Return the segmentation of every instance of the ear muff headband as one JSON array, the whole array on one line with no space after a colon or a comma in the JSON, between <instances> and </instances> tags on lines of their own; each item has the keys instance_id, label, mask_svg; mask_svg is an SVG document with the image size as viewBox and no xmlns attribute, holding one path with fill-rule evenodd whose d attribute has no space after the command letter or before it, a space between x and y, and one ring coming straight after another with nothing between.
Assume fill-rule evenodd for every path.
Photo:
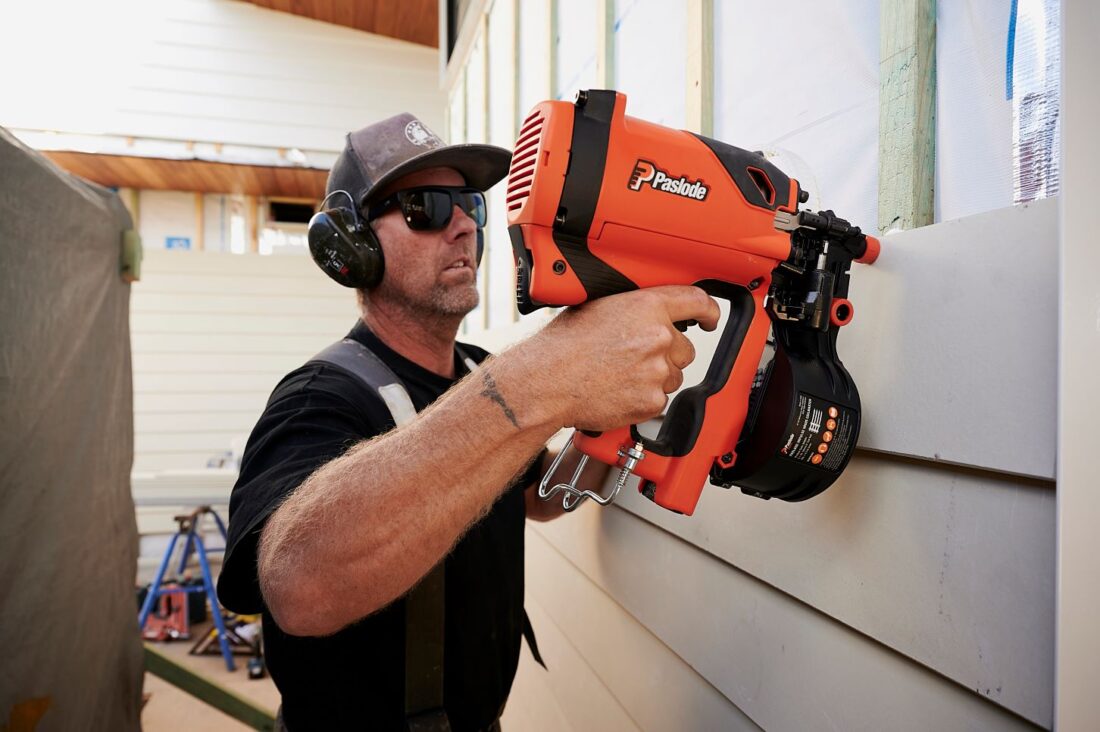
<instances>
[{"instance_id":1,"label":"ear muff headband","mask_svg":"<svg viewBox=\"0 0 1100 732\"><path fill-rule=\"evenodd\" d=\"M343 286L358 289L371 289L381 282L384 271L384 260L381 247L376 236L367 223L359 216L354 199L347 190L336 190L327 195L320 205L321 210L311 218L308 227L308 240L310 252L314 262L332 279ZM328 200L339 193L347 197L351 207L324 208Z\"/></svg>"}]
</instances>

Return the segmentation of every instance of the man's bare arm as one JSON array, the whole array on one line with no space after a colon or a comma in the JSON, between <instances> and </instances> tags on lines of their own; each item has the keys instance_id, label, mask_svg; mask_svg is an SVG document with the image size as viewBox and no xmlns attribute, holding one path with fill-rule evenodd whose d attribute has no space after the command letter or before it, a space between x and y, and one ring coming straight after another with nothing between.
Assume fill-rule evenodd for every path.
<instances>
[{"instance_id":1,"label":"man's bare arm","mask_svg":"<svg viewBox=\"0 0 1100 732\"><path fill-rule=\"evenodd\" d=\"M682 368L693 358L692 344L672 327L674 321L692 319L715 328L718 306L698 288L670 287L628 293L599 300L563 314L540 333L498 357L491 358L407 425L361 444L317 470L270 516L259 541L258 571L265 602L283 631L298 635L327 635L391 603L421 579L449 550L471 524L481 517L556 431L569 425L598 431L642 421L659 413L682 380Z\"/></svg>"}]
</instances>

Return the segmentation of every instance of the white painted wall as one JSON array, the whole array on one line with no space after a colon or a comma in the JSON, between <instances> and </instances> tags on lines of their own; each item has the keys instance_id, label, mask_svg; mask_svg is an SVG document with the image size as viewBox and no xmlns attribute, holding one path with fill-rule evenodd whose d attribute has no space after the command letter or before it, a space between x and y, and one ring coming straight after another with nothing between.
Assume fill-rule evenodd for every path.
<instances>
[{"instance_id":1,"label":"white painted wall","mask_svg":"<svg viewBox=\"0 0 1100 732\"><path fill-rule=\"evenodd\" d=\"M132 288L131 325L134 368L135 472L205 468L208 459L230 449L231 440L249 434L273 387L283 375L350 330L357 316L354 293L332 284L307 257L268 257L210 252L178 252L147 249L141 281Z\"/></svg>"},{"instance_id":2,"label":"white painted wall","mask_svg":"<svg viewBox=\"0 0 1100 732\"><path fill-rule=\"evenodd\" d=\"M8 71L0 76L0 125L12 128L330 151L342 149L344 133L405 110L413 112L438 131L443 130L443 99L438 82L438 62L435 49L229 0L111 0L91 4L74 0L43 0L31 3L5 4L0 11L0 66Z\"/></svg>"},{"instance_id":3,"label":"white painted wall","mask_svg":"<svg viewBox=\"0 0 1100 732\"><path fill-rule=\"evenodd\" d=\"M196 213L195 194L190 192L174 191L144 190L138 192L138 205L140 214L138 222L143 245L146 249L165 249L167 238L185 238L189 240L190 249L195 250L198 245L198 223Z\"/></svg>"},{"instance_id":4,"label":"white painted wall","mask_svg":"<svg viewBox=\"0 0 1100 732\"><path fill-rule=\"evenodd\" d=\"M1058 393L1058 613L1056 722L1060 730L1095 729L1100 719L1100 696L1096 692L1096 681L1100 674L1100 629L1095 620L1100 595L1097 581L1098 527L1100 523L1100 495L1097 491L1096 444L1092 429L1100 399L1097 377L1100 349L1100 256L1093 223L1096 202L1092 193L1100 183L1100 147L1095 132L1095 121L1100 113L1100 44L1100 8L1093 4L1066 1L1062 3L1063 81L1062 121L1064 126L1061 209Z\"/></svg>"}]
</instances>

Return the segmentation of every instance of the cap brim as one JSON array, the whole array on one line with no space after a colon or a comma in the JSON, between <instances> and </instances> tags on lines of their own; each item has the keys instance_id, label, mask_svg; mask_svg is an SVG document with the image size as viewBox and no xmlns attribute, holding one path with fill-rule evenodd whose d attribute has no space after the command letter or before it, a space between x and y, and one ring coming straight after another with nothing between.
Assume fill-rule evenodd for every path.
<instances>
[{"instance_id":1,"label":"cap brim","mask_svg":"<svg viewBox=\"0 0 1100 732\"><path fill-rule=\"evenodd\" d=\"M501 147L483 144L459 144L429 150L398 165L381 177L368 189L363 197L363 202L370 200L397 179L409 174L422 170L439 167L453 168L463 175L467 185L483 191L488 190L507 175L511 158L511 152Z\"/></svg>"}]
</instances>

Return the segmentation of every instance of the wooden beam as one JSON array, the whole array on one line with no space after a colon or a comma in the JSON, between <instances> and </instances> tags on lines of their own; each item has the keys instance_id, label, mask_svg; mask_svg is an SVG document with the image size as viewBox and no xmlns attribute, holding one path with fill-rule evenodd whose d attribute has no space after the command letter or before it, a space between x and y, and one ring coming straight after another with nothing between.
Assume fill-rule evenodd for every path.
<instances>
[{"instance_id":1,"label":"wooden beam","mask_svg":"<svg viewBox=\"0 0 1100 732\"><path fill-rule=\"evenodd\" d=\"M436 16L441 12L441 3L431 0L326 0L245 0L255 5L276 11L288 13L371 33L432 47L446 45L445 27L441 28Z\"/></svg>"},{"instance_id":2,"label":"wooden beam","mask_svg":"<svg viewBox=\"0 0 1100 732\"><path fill-rule=\"evenodd\" d=\"M442 79L441 88L445 90L453 89L459 76L468 64L474 41L480 26L480 19L485 13L490 0L470 0L468 7L462 21L453 51Z\"/></svg>"},{"instance_id":3,"label":"wooden beam","mask_svg":"<svg viewBox=\"0 0 1100 732\"><path fill-rule=\"evenodd\" d=\"M522 62L521 53L521 22L522 4L517 0L510 0L513 4L512 53L512 120L513 124L512 135L513 140L517 139L522 120L527 111L520 108L521 100L521 66ZM512 323L518 322L520 316L516 299L512 297ZM513 267L511 292L515 292L516 278L516 273Z\"/></svg>"},{"instance_id":4,"label":"wooden beam","mask_svg":"<svg viewBox=\"0 0 1100 732\"><path fill-rule=\"evenodd\" d=\"M883 0L881 7L880 34L879 195L878 233L894 229L908 229L930 224L934 222L935 97L936 0Z\"/></svg>"},{"instance_id":5,"label":"wooden beam","mask_svg":"<svg viewBox=\"0 0 1100 732\"><path fill-rule=\"evenodd\" d=\"M141 190L161 190L194 191L209 193L243 193L253 195L281 195L321 199L324 194L328 171L310 168L243 165L196 160L181 160L98 154L64 151L45 151L44 155L69 172L105 186ZM301 181L303 184L284 185L284 181Z\"/></svg>"},{"instance_id":6,"label":"wooden beam","mask_svg":"<svg viewBox=\"0 0 1100 732\"><path fill-rule=\"evenodd\" d=\"M615 0L597 0L597 31L596 82L597 88L610 89L614 86L616 77L615 62Z\"/></svg>"},{"instance_id":7,"label":"wooden beam","mask_svg":"<svg viewBox=\"0 0 1100 732\"><path fill-rule=\"evenodd\" d=\"M479 21L478 31L480 35L484 50L482 56L483 61L481 82L483 90L482 97L482 129L474 131L478 138L475 142L488 143L490 130L490 73L491 53L489 41L489 10L492 4L487 4ZM491 236L485 236L485 249L481 267L483 296L482 301L482 326L486 331L490 326L490 308L491 304L490 273L490 249L495 239Z\"/></svg>"},{"instance_id":8,"label":"wooden beam","mask_svg":"<svg viewBox=\"0 0 1100 732\"><path fill-rule=\"evenodd\" d=\"M259 252L258 241L258 203L254 196L249 195L245 197L245 206L246 234L247 238L246 245L248 252L255 253Z\"/></svg>"},{"instance_id":9,"label":"wooden beam","mask_svg":"<svg viewBox=\"0 0 1100 732\"><path fill-rule=\"evenodd\" d=\"M548 62L548 100L557 98L556 79L557 68L559 63L556 41L558 30L557 12L558 8L558 0L547 0L546 4L548 12L547 31L549 35Z\"/></svg>"},{"instance_id":10,"label":"wooden beam","mask_svg":"<svg viewBox=\"0 0 1100 732\"><path fill-rule=\"evenodd\" d=\"M686 128L711 138L714 133L714 0L688 0L687 11L687 81Z\"/></svg>"},{"instance_id":11,"label":"wooden beam","mask_svg":"<svg viewBox=\"0 0 1100 732\"><path fill-rule=\"evenodd\" d=\"M257 730L275 730L275 716L273 711L261 707L197 672L181 665L156 649L149 644L144 644L145 668L149 672L246 725Z\"/></svg>"},{"instance_id":12,"label":"wooden beam","mask_svg":"<svg viewBox=\"0 0 1100 732\"><path fill-rule=\"evenodd\" d=\"M200 192L194 192L195 216L196 229L195 244L195 251L204 251L205 218L204 211L204 194Z\"/></svg>"}]
</instances>

